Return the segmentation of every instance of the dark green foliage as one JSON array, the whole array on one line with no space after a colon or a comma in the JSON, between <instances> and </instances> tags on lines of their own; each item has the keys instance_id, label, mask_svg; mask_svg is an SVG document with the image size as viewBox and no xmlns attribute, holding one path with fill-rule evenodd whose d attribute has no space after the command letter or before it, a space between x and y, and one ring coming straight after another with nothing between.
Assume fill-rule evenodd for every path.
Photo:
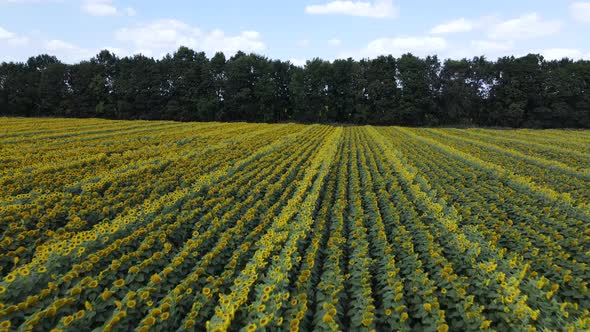
<instances>
[{"instance_id":1,"label":"dark green foliage","mask_svg":"<svg viewBox=\"0 0 590 332\"><path fill-rule=\"evenodd\" d=\"M71 65L61 63L57 58L47 55L32 57L25 63L1 63L0 68L0 115L37 116L94 117L121 119L164 119L188 121L308 122L427 126L442 125L524 127L542 128L555 127L590 127L590 61L555 60L547 61L542 56L533 54L518 58L506 56L494 62L481 58L441 61L435 56L421 58L408 54L396 58L389 56L361 60L341 59L330 62L315 58L302 68L279 60L272 60L260 55L239 52L228 60L222 52L209 59L203 52L197 52L182 46L175 53L158 60L140 55L120 58L105 50L90 60Z\"/></svg>"}]
</instances>

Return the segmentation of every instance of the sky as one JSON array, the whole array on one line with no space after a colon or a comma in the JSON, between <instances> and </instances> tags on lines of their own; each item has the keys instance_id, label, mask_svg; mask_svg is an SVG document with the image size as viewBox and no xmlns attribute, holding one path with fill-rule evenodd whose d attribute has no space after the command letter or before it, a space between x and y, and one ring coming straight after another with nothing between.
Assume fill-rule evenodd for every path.
<instances>
[{"instance_id":1,"label":"sky","mask_svg":"<svg viewBox=\"0 0 590 332\"><path fill-rule=\"evenodd\" d=\"M107 49L122 57L138 54L159 58L183 45L212 55L218 50L230 55L239 50L261 54L276 59L288 60L299 65L315 57L331 60L338 58L371 58L385 54L397 56L409 52L419 56L437 54L441 59L470 57L484 55L490 59L506 55L520 56L529 53L540 53L550 60L565 57L590 60L590 47L587 37L590 32L590 1L546 0L506 0L484 1L449 0L445 1L407 0L291 0L287 1L265 0L202 0L198 1L180 0L155 1L139 0L0 0L0 61L25 61L28 57L44 53L57 56L62 62L71 63L89 59L103 49Z\"/></svg>"}]
</instances>

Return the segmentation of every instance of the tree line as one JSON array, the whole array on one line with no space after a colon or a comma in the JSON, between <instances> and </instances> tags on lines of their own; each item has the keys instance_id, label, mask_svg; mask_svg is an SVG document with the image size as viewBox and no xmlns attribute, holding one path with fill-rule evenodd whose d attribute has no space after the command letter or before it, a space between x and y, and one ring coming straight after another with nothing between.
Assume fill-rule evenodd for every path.
<instances>
[{"instance_id":1,"label":"tree line","mask_svg":"<svg viewBox=\"0 0 590 332\"><path fill-rule=\"evenodd\" d=\"M138 55L120 58L105 49L88 61L71 64L62 63L55 56L41 55L29 58L25 63L4 62L0 66L0 115L23 116L95 117L117 119L162 119L186 121L218 121L351 123L358 124L428 126L458 125L547 128L552 127L590 127L590 61L564 59L549 61L536 53L520 57L504 57L491 61L482 56L468 59L440 61L437 56L417 57L409 53L400 57L382 56L372 59L339 59L331 62L316 58L301 67L287 61L275 60L259 55L240 52L229 58L220 52L209 58L202 53L181 46L177 51L160 59Z\"/></svg>"}]
</instances>

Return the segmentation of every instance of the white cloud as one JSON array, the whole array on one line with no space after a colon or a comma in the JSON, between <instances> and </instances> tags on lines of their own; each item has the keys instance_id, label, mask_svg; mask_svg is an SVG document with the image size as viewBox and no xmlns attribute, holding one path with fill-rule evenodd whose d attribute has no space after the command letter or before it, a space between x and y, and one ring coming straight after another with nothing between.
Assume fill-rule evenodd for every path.
<instances>
[{"instance_id":1,"label":"white cloud","mask_svg":"<svg viewBox=\"0 0 590 332\"><path fill-rule=\"evenodd\" d=\"M486 58L494 60L500 57L513 54L514 43L510 41L507 42L494 40L473 40L465 45L459 44L450 46L445 53L440 56L446 59L454 59L471 58L477 56L485 56Z\"/></svg>"},{"instance_id":2,"label":"white cloud","mask_svg":"<svg viewBox=\"0 0 590 332\"><path fill-rule=\"evenodd\" d=\"M336 1L332 1L322 5L309 5L305 7L305 11L307 14L320 15L334 14L356 16L378 18L394 18L398 17L399 13L398 7L394 5L393 0L377 0L373 3L364 1L342 1L338 0Z\"/></svg>"},{"instance_id":3,"label":"white cloud","mask_svg":"<svg viewBox=\"0 0 590 332\"><path fill-rule=\"evenodd\" d=\"M0 26L0 62L5 61L24 61L29 57L40 53L36 45L32 43L28 36L20 35L14 32L8 30Z\"/></svg>"},{"instance_id":4,"label":"white cloud","mask_svg":"<svg viewBox=\"0 0 590 332\"><path fill-rule=\"evenodd\" d=\"M383 55L392 55L398 57L406 53L411 53L417 56L425 56L439 54L448 48L448 43L444 38L438 37L396 37L394 38L380 38L372 41L364 48L358 51L352 52L346 52L339 55L339 58L346 58L350 57L357 58L371 58Z\"/></svg>"},{"instance_id":5,"label":"white cloud","mask_svg":"<svg viewBox=\"0 0 590 332\"><path fill-rule=\"evenodd\" d=\"M74 63L83 60L87 60L97 54L100 50L107 49L115 53L120 56L131 55L131 53L123 49L115 47L89 48L85 48L60 39L52 39L48 40L32 35L28 36L20 35L0 27L0 48L3 52L0 52L0 61L24 61L29 57L45 53L56 56L62 61L69 63Z\"/></svg>"},{"instance_id":6,"label":"white cloud","mask_svg":"<svg viewBox=\"0 0 590 332\"><path fill-rule=\"evenodd\" d=\"M53 39L45 43L45 48L53 55L57 56L61 60L68 62L76 62L82 60L87 60L96 54L98 52L84 48L78 46L74 44L61 40L57 39Z\"/></svg>"},{"instance_id":7,"label":"white cloud","mask_svg":"<svg viewBox=\"0 0 590 332\"><path fill-rule=\"evenodd\" d=\"M106 46L99 49L102 50L107 50L119 57L132 56L133 54L127 50L119 47L110 46ZM138 51L134 54L142 53ZM98 53L100 51L98 50L94 53Z\"/></svg>"},{"instance_id":8,"label":"white cloud","mask_svg":"<svg viewBox=\"0 0 590 332\"><path fill-rule=\"evenodd\" d=\"M567 48L549 48L551 49L546 49L538 53L543 55L546 59L551 60L560 60L567 57L567 58L576 60L583 59L590 59L590 53L585 54L581 51L577 49Z\"/></svg>"},{"instance_id":9,"label":"white cloud","mask_svg":"<svg viewBox=\"0 0 590 332\"><path fill-rule=\"evenodd\" d=\"M297 41L297 46L307 48L305 47L309 47L311 43L310 44L310 40L306 39L302 39L302 40Z\"/></svg>"},{"instance_id":10,"label":"white cloud","mask_svg":"<svg viewBox=\"0 0 590 332\"><path fill-rule=\"evenodd\" d=\"M136 11L135 9L131 7L127 7L125 10L126 14L129 16L135 16L137 12Z\"/></svg>"},{"instance_id":11,"label":"white cloud","mask_svg":"<svg viewBox=\"0 0 590 332\"><path fill-rule=\"evenodd\" d=\"M88 60L98 54L102 50L108 50L116 55L120 57L132 55L131 53L124 49L118 47L108 46L97 48L87 48L81 47L72 43L57 39L53 39L44 43L45 50L43 51L56 56L61 60L67 63L74 63L83 60Z\"/></svg>"},{"instance_id":12,"label":"white cloud","mask_svg":"<svg viewBox=\"0 0 590 332\"><path fill-rule=\"evenodd\" d=\"M328 44L331 46L337 47L335 46L340 46L342 42L340 39L336 38L331 38L333 39L328 40Z\"/></svg>"},{"instance_id":13,"label":"white cloud","mask_svg":"<svg viewBox=\"0 0 590 332\"><path fill-rule=\"evenodd\" d=\"M471 48L475 53L475 55L480 55L501 53L505 53L511 51L513 47L513 42L503 42L483 40L476 40L471 42Z\"/></svg>"},{"instance_id":14,"label":"white cloud","mask_svg":"<svg viewBox=\"0 0 590 332\"><path fill-rule=\"evenodd\" d=\"M563 25L561 21L557 20L544 20L541 16L536 13L529 13L514 19L507 20L491 26L488 32L488 36L493 39L497 39L512 40L537 38L547 36L554 35L561 31Z\"/></svg>"},{"instance_id":15,"label":"white cloud","mask_svg":"<svg viewBox=\"0 0 590 332\"><path fill-rule=\"evenodd\" d=\"M30 40L26 37L24 36L20 36L1 27L0 28L0 44L5 44L9 46L23 46L28 44Z\"/></svg>"},{"instance_id":16,"label":"white cloud","mask_svg":"<svg viewBox=\"0 0 590 332\"><path fill-rule=\"evenodd\" d=\"M13 46L24 46L29 44L30 43L30 39L27 37L18 36L18 37L13 38L9 39L6 41L8 45Z\"/></svg>"},{"instance_id":17,"label":"white cloud","mask_svg":"<svg viewBox=\"0 0 590 332\"><path fill-rule=\"evenodd\" d=\"M348 52L344 52L338 55L338 58L346 58L350 57L358 59L363 58L374 58L381 55L392 55L399 58L402 54L411 53L416 56L423 57L430 55L437 55L442 59L453 59L470 58L483 55L491 59L495 59L502 56L510 55L514 52L515 46L515 42L511 41L489 40L476 40L460 42L454 42L438 36L412 36L406 37L382 38L374 40L369 43L363 48L359 50Z\"/></svg>"},{"instance_id":18,"label":"white cloud","mask_svg":"<svg viewBox=\"0 0 590 332\"><path fill-rule=\"evenodd\" d=\"M127 7L122 10L118 8L113 4L113 0L85 0L82 2L81 9L85 12L94 16L115 16L125 14L123 15L133 16L137 15L135 9L131 7Z\"/></svg>"},{"instance_id":19,"label":"white cloud","mask_svg":"<svg viewBox=\"0 0 590 332\"><path fill-rule=\"evenodd\" d=\"M116 7L112 4L112 0L85 0L82 4L82 10L91 15L96 16L114 16L119 13Z\"/></svg>"},{"instance_id":20,"label":"white cloud","mask_svg":"<svg viewBox=\"0 0 590 332\"><path fill-rule=\"evenodd\" d=\"M304 67L307 61L308 60L296 58L292 58L288 60L294 65L300 67Z\"/></svg>"},{"instance_id":21,"label":"white cloud","mask_svg":"<svg viewBox=\"0 0 590 332\"><path fill-rule=\"evenodd\" d=\"M4 29L5 28L0 27L0 40L4 40L14 38L15 34L9 31Z\"/></svg>"},{"instance_id":22,"label":"white cloud","mask_svg":"<svg viewBox=\"0 0 590 332\"><path fill-rule=\"evenodd\" d=\"M476 23L473 22L464 18L461 18L451 21L438 25L431 29L430 33L435 34L444 34L462 32L467 32L471 31L476 27Z\"/></svg>"},{"instance_id":23,"label":"white cloud","mask_svg":"<svg viewBox=\"0 0 590 332\"><path fill-rule=\"evenodd\" d=\"M47 3L54 3L63 2L63 0L0 0L0 4L5 3L24 4L28 4Z\"/></svg>"},{"instance_id":24,"label":"white cloud","mask_svg":"<svg viewBox=\"0 0 590 332\"><path fill-rule=\"evenodd\" d=\"M51 40L46 43L46 48L51 51L66 50L70 50L77 49L78 47L70 43L61 40L53 39L55 40Z\"/></svg>"},{"instance_id":25,"label":"white cloud","mask_svg":"<svg viewBox=\"0 0 590 332\"><path fill-rule=\"evenodd\" d=\"M575 2L570 5L570 12L573 19L579 22L586 23L590 23L590 2Z\"/></svg>"},{"instance_id":26,"label":"white cloud","mask_svg":"<svg viewBox=\"0 0 590 332\"><path fill-rule=\"evenodd\" d=\"M445 39L438 37L399 37L397 38L383 38L372 41L366 48L369 53L374 55L389 54L397 56L410 52L416 55L424 56L427 55L435 54L447 48L448 45Z\"/></svg>"},{"instance_id":27,"label":"white cloud","mask_svg":"<svg viewBox=\"0 0 590 332\"><path fill-rule=\"evenodd\" d=\"M547 20L536 13L528 13L516 18L505 20L501 20L494 16L488 16L475 19L459 18L436 26L431 29L429 33L436 34L445 34L463 32L469 32L479 30L484 30L490 39L511 41L518 40L530 39L554 35L560 32L563 27L563 23L559 20Z\"/></svg>"},{"instance_id":28,"label":"white cloud","mask_svg":"<svg viewBox=\"0 0 590 332\"><path fill-rule=\"evenodd\" d=\"M265 50L266 46L262 40L260 34L255 31L243 31L236 35L226 35L222 30L203 31L196 27L191 26L181 21L171 19L169 20L161 20L146 24L133 27L123 28L116 31L116 37L119 41L132 44L133 48L141 50L145 54L164 54L171 51L180 46L185 46L204 51L209 54L213 54L217 51L222 51L227 54L233 54L240 50L246 52L261 52Z\"/></svg>"}]
</instances>

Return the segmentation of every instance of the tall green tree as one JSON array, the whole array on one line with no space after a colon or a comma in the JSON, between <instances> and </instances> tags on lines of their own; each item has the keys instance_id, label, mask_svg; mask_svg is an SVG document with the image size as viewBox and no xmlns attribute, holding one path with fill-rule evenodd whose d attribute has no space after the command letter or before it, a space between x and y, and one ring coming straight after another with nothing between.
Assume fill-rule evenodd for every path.
<instances>
[{"instance_id":1,"label":"tall green tree","mask_svg":"<svg viewBox=\"0 0 590 332\"><path fill-rule=\"evenodd\" d=\"M522 57L504 57L492 62L482 56L469 59L439 61L435 55L422 58L407 53L396 59L391 55L357 61L352 59L339 59L331 62L316 58L299 67L285 61L271 60L264 56L239 52L228 59L220 52L209 59L205 53L181 47L159 60L140 55L120 58L105 49L88 61L72 64L62 64L56 57L45 54L29 58L25 63L0 63L0 115L96 117L127 119L166 119L186 121L258 121L267 122L286 121L391 125L472 125L545 128L552 127L590 127L590 62L566 59L547 61L540 55L532 54Z\"/></svg>"},{"instance_id":2,"label":"tall green tree","mask_svg":"<svg viewBox=\"0 0 590 332\"><path fill-rule=\"evenodd\" d=\"M399 107L395 115L394 123L411 125L434 124L439 120L436 116L436 102L438 98L438 94L439 84L437 74L440 70L440 63L436 57L429 57L422 59L411 54L405 54L397 61L397 70L396 81L401 90L401 95Z\"/></svg>"},{"instance_id":3,"label":"tall green tree","mask_svg":"<svg viewBox=\"0 0 590 332\"><path fill-rule=\"evenodd\" d=\"M400 124L397 121L397 111L399 108L401 96L401 88L397 82L397 60L390 55L388 56L381 56L371 60L361 60L361 64L365 69L365 75L366 81L365 85L364 98L368 106L366 119L367 123L374 124Z\"/></svg>"}]
</instances>

